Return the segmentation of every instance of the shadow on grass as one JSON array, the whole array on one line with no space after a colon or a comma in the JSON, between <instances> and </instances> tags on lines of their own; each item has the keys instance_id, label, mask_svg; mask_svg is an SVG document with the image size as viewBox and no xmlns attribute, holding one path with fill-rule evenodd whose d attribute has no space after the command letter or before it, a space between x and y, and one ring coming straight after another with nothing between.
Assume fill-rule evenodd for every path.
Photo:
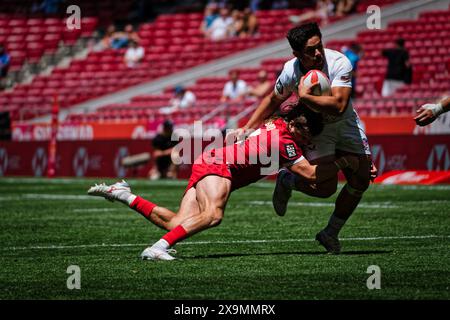
<instances>
[{"instance_id":1,"label":"shadow on grass","mask_svg":"<svg viewBox=\"0 0 450 320\"><path fill-rule=\"evenodd\" d=\"M235 257L258 256L262 256L285 255L315 255L332 256L324 251L291 251L289 252L281 252L259 253L234 253L214 254L202 255L188 256L178 257L183 260L192 259L210 259L231 258ZM394 252L391 250L362 250L358 251L345 251L340 253L340 256L353 255L369 255L384 254L388 254Z\"/></svg>"}]
</instances>

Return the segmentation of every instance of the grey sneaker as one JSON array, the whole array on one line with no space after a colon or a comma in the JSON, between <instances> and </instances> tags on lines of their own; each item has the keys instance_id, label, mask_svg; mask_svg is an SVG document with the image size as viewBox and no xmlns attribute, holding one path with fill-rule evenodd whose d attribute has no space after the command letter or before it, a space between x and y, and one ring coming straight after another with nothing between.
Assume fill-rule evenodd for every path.
<instances>
[{"instance_id":1,"label":"grey sneaker","mask_svg":"<svg viewBox=\"0 0 450 320\"><path fill-rule=\"evenodd\" d=\"M341 246L339 240L336 238L331 236L323 230L322 230L316 235L316 239L329 253L334 254L339 254L341 250Z\"/></svg>"},{"instance_id":2,"label":"grey sneaker","mask_svg":"<svg viewBox=\"0 0 450 320\"><path fill-rule=\"evenodd\" d=\"M272 201L276 214L280 216L284 216L286 212L287 208L287 204L292 194L292 190L289 188L283 185L282 181L287 174L289 174L288 170L284 169L281 169L278 174L275 188L273 194Z\"/></svg>"}]
</instances>

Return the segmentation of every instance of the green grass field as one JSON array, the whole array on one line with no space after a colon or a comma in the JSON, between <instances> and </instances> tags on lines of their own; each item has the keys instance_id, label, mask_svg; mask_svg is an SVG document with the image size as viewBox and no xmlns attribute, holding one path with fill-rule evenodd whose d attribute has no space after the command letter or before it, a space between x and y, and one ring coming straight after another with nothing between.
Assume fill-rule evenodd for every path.
<instances>
[{"instance_id":1,"label":"green grass field","mask_svg":"<svg viewBox=\"0 0 450 320\"><path fill-rule=\"evenodd\" d=\"M333 208L334 199L315 199L296 193L291 200L287 215L281 218L275 215L270 203L273 183L263 182L235 192L230 199L224 220L220 226L197 235L176 246L178 260L170 262L139 261L139 255L146 245L158 240L164 232L146 221L143 217L119 203L111 203L100 198L87 197L86 191L90 185L99 180L79 179L60 179L50 180L1 178L0 183L0 241L0 299L274 299L291 300L314 299L450 299L450 186L420 187L372 186L342 232L343 253L338 256L327 255L313 239L316 233L325 225ZM152 182L141 180L129 180L134 192L172 209L176 209L185 186L185 181ZM81 290L67 290L67 268L71 265L79 265L81 272ZM370 275L366 271L371 264L381 268L381 290L367 290L366 281Z\"/></svg>"}]
</instances>

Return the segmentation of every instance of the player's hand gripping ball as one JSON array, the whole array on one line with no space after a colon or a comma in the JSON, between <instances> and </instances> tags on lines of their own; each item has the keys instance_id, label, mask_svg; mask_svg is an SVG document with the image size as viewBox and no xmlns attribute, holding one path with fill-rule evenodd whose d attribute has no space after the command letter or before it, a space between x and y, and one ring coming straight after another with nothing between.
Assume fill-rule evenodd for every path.
<instances>
[{"instance_id":1,"label":"player's hand gripping ball","mask_svg":"<svg viewBox=\"0 0 450 320\"><path fill-rule=\"evenodd\" d=\"M318 70L311 70L304 76L301 79L299 87L299 95L300 97L305 94L308 94L318 96L331 95L331 86L330 81L326 75L322 72Z\"/></svg>"}]
</instances>

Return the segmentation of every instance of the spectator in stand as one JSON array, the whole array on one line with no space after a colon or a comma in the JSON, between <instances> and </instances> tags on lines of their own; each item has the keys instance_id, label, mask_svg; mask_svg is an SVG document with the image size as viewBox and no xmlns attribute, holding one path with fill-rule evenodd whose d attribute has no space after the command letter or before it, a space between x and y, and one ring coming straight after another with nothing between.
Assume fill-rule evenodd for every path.
<instances>
[{"instance_id":1,"label":"spectator in stand","mask_svg":"<svg viewBox=\"0 0 450 320\"><path fill-rule=\"evenodd\" d=\"M0 44L0 80L6 77L7 75L10 64L10 55L7 53L3 44Z\"/></svg>"},{"instance_id":2,"label":"spectator in stand","mask_svg":"<svg viewBox=\"0 0 450 320\"><path fill-rule=\"evenodd\" d=\"M257 18L249 8L245 8L243 12L235 10L233 16L234 22L233 26L234 30L234 35L241 38L245 38L250 36L254 36L257 32L258 27L258 23Z\"/></svg>"},{"instance_id":3,"label":"spectator in stand","mask_svg":"<svg viewBox=\"0 0 450 320\"><path fill-rule=\"evenodd\" d=\"M139 43L140 39L138 35L134 30L133 25L129 24L125 26L124 31L117 32L114 26L110 25L107 30L106 34L103 40L102 40L104 48L108 48L119 49L128 47L132 41Z\"/></svg>"},{"instance_id":4,"label":"spectator in stand","mask_svg":"<svg viewBox=\"0 0 450 320\"><path fill-rule=\"evenodd\" d=\"M196 98L195 94L191 91L187 90L182 86L176 86L174 89L174 97L170 100L170 104L172 108L172 112L176 110L181 109L188 108L194 106L195 102L196 102Z\"/></svg>"},{"instance_id":5,"label":"spectator in stand","mask_svg":"<svg viewBox=\"0 0 450 320\"><path fill-rule=\"evenodd\" d=\"M404 39L400 38L395 41L395 47L393 48L385 49L381 52L383 56L388 59L388 63L386 76L383 85L382 92L382 96L385 97L392 95L397 89L405 85L405 76L409 75L410 66L409 59L409 54L405 47L404 43Z\"/></svg>"},{"instance_id":6,"label":"spectator in stand","mask_svg":"<svg viewBox=\"0 0 450 320\"><path fill-rule=\"evenodd\" d=\"M112 24L108 26L105 33L103 37L97 50L102 50L112 48L112 44L116 33L116 29L114 25Z\"/></svg>"},{"instance_id":7,"label":"spectator in stand","mask_svg":"<svg viewBox=\"0 0 450 320\"><path fill-rule=\"evenodd\" d=\"M141 62L144 57L144 48L140 46L138 46L137 42L133 41L131 41L127 50L124 57L124 61L127 67L130 68L135 68Z\"/></svg>"},{"instance_id":8,"label":"spectator in stand","mask_svg":"<svg viewBox=\"0 0 450 320\"><path fill-rule=\"evenodd\" d=\"M335 14L337 17L341 17L346 16L352 13L354 13L356 8L357 2L356 0L338 0L336 4L336 10Z\"/></svg>"},{"instance_id":9,"label":"spectator in stand","mask_svg":"<svg viewBox=\"0 0 450 320\"><path fill-rule=\"evenodd\" d=\"M233 24L231 26L231 35L234 37L244 37L244 33L245 24L243 12L240 11L235 9L234 11L233 9L231 16L233 20Z\"/></svg>"},{"instance_id":10,"label":"spectator in stand","mask_svg":"<svg viewBox=\"0 0 450 320\"><path fill-rule=\"evenodd\" d=\"M159 111L162 114L171 114L176 111L194 106L195 102L196 102L196 98L195 94L191 91L187 90L182 86L176 86L174 89L174 96L170 100L168 106L160 108Z\"/></svg>"},{"instance_id":11,"label":"spectator in stand","mask_svg":"<svg viewBox=\"0 0 450 320\"><path fill-rule=\"evenodd\" d=\"M133 25L129 24L125 26L124 31L128 39L128 41L134 41L138 43L140 42L140 39L138 34L134 29Z\"/></svg>"},{"instance_id":12,"label":"spectator in stand","mask_svg":"<svg viewBox=\"0 0 450 320\"><path fill-rule=\"evenodd\" d=\"M320 21L322 25L326 25L329 21L329 17L334 16L335 9L335 5L334 1L330 0L319 0L316 2L316 6L314 10L310 10L303 13L297 16L290 16L289 19L294 25L302 24L308 21Z\"/></svg>"},{"instance_id":13,"label":"spectator in stand","mask_svg":"<svg viewBox=\"0 0 450 320\"><path fill-rule=\"evenodd\" d=\"M289 1L287 0L273 0L271 6L271 8L272 10L287 9L289 8Z\"/></svg>"},{"instance_id":14,"label":"spectator in stand","mask_svg":"<svg viewBox=\"0 0 450 320\"><path fill-rule=\"evenodd\" d=\"M344 47L343 46L342 51L345 55L350 61L352 66L352 88L353 88L352 92L352 96L354 97L356 93L356 87L357 69L359 60L362 58L363 54L362 47L358 44L354 42L352 42L349 47Z\"/></svg>"},{"instance_id":15,"label":"spectator in stand","mask_svg":"<svg viewBox=\"0 0 450 320\"><path fill-rule=\"evenodd\" d=\"M255 87L250 87L248 91L248 95L255 98L259 100L266 96L268 92L272 87L272 83L268 80L268 76L267 71L264 70L260 70L258 74L258 83Z\"/></svg>"},{"instance_id":16,"label":"spectator in stand","mask_svg":"<svg viewBox=\"0 0 450 320\"><path fill-rule=\"evenodd\" d=\"M208 31L210 28L213 22L218 16L217 12L218 8L217 4L215 3L211 3L205 7L204 16L203 20L200 27L200 31L204 34L203 35L207 36Z\"/></svg>"},{"instance_id":17,"label":"spectator in stand","mask_svg":"<svg viewBox=\"0 0 450 320\"><path fill-rule=\"evenodd\" d=\"M171 153L173 148L177 143L177 141L172 141L173 125L171 121L167 120L162 124L162 131L156 135L152 141L153 151L152 158L155 159L153 168L150 170L149 175L150 179L154 180L162 178L176 178L177 172L177 167L172 161L171 157Z\"/></svg>"},{"instance_id":18,"label":"spectator in stand","mask_svg":"<svg viewBox=\"0 0 450 320\"><path fill-rule=\"evenodd\" d=\"M35 2L32 5L31 12L33 13L42 12L48 15L53 15L58 13L59 6L62 1L63 3L63 0L43 0L41 3Z\"/></svg>"},{"instance_id":19,"label":"spectator in stand","mask_svg":"<svg viewBox=\"0 0 450 320\"><path fill-rule=\"evenodd\" d=\"M247 94L248 90L247 83L243 80L239 79L239 72L236 70L232 70L229 75L230 79L225 85L222 93L221 102L239 102L243 100Z\"/></svg>"},{"instance_id":20,"label":"spectator in stand","mask_svg":"<svg viewBox=\"0 0 450 320\"><path fill-rule=\"evenodd\" d=\"M230 15L230 12L228 8L225 7L220 9L220 16L215 19L212 23L210 27L206 32L206 37L214 41L224 40L224 39L228 38L232 35L232 31L233 19Z\"/></svg>"}]
</instances>

